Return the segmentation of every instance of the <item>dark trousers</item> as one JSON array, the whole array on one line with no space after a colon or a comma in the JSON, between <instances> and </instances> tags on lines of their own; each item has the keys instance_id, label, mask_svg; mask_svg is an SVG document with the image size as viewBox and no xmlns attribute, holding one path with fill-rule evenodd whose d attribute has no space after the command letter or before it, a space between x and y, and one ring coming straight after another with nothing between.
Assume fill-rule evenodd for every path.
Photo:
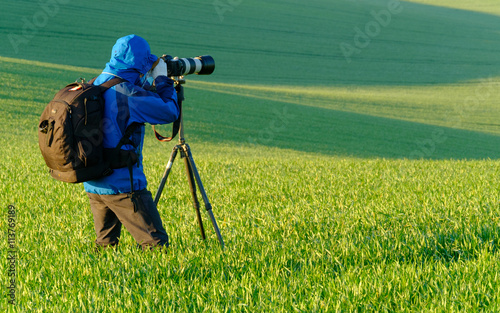
<instances>
[{"instance_id":1,"label":"dark trousers","mask_svg":"<svg viewBox=\"0 0 500 313\"><path fill-rule=\"evenodd\" d=\"M168 237L151 194L152 193L145 189L140 191L135 191L137 199L137 211L134 213L134 206L130 194L102 195L87 193L89 198L90 206L93 214L96 237L96 245L105 247L118 244L121 232L122 223L134 238L144 249L159 246L163 246L168 247Z\"/></svg>"}]
</instances>

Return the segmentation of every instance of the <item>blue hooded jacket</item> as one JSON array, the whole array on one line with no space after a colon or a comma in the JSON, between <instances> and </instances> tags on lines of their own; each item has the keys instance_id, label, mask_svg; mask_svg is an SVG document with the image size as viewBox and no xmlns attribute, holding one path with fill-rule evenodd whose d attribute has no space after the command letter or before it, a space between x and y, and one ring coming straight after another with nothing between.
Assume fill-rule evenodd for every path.
<instances>
[{"instance_id":1,"label":"blue hooded jacket","mask_svg":"<svg viewBox=\"0 0 500 313\"><path fill-rule=\"evenodd\" d=\"M157 57L151 54L149 45L145 39L135 35L130 35L118 39L112 50L111 58L103 71L93 83L99 85L115 77L121 77L127 81L114 86L106 91L103 95L105 102L103 121L103 142L104 148L115 148L129 125L135 122L153 124L167 124L176 120L179 115L177 96L171 79L165 76L158 76L155 81L156 93L140 88L141 83L140 74L146 74L151 68ZM130 187L130 178L128 168L118 168L109 176L83 183L86 192L98 194L115 194L131 192ZM147 181L143 171L142 156L142 150L144 138L144 125L132 135L132 141L137 145L136 152L139 157L137 164L133 166L134 191L147 188ZM124 145L121 149L128 150L135 149L132 145Z\"/></svg>"}]
</instances>

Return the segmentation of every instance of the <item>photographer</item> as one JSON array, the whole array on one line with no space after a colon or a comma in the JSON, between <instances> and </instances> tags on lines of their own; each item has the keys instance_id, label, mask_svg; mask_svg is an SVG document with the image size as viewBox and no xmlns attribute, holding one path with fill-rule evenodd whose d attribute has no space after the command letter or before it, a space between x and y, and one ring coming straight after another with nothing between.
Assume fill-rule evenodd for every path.
<instances>
[{"instance_id":1,"label":"photographer","mask_svg":"<svg viewBox=\"0 0 500 313\"><path fill-rule=\"evenodd\" d=\"M167 64L150 53L150 47L146 40L136 35L130 35L118 39L112 50L111 58L103 71L94 82L96 86L117 77L126 81L112 87L104 92L105 107L104 112L104 128L103 144L105 148L113 148L117 146L128 127L134 123L167 124L175 121L180 115L174 83L167 75ZM116 245L119 241L122 223L143 249L161 246L168 247L168 237L151 194L147 189L147 181L143 171L142 149L144 138L144 125L140 125L132 134L130 138L133 144L123 145L122 150L134 150L138 157L137 163L132 166L132 174L127 167L115 169L111 175L84 183L84 188L88 195L91 209L93 214L97 245L104 247ZM156 93L142 88L144 76L149 72L155 81ZM157 65L152 69L153 64L157 61Z\"/></svg>"}]
</instances>

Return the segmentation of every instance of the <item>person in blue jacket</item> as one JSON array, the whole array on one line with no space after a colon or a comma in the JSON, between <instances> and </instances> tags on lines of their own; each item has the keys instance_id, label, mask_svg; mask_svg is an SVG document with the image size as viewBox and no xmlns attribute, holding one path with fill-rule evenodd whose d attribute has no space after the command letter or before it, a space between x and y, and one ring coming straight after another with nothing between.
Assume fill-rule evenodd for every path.
<instances>
[{"instance_id":1,"label":"person in blue jacket","mask_svg":"<svg viewBox=\"0 0 500 313\"><path fill-rule=\"evenodd\" d=\"M124 134L127 127L134 123L167 124L175 121L180 115L174 83L167 75L167 63L150 53L150 47L146 40L136 35L130 35L118 39L113 47L110 61L94 82L95 86L117 77L124 79L125 81L110 88L103 94L105 105L103 120L103 148L115 148ZM132 183L128 167L114 169L111 175L84 183L93 216L96 235L96 245L104 247L118 245L122 224L144 249L160 246L168 247L168 237L151 194L147 189L147 182L143 169L142 149L144 138L144 124L132 134L130 139L136 145L128 144L121 147L125 150L135 150L139 160L132 167ZM142 88L144 77L151 76L155 81L156 93ZM153 64L158 60L157 65L152 69Z\"/></svg>"}]
</instances>

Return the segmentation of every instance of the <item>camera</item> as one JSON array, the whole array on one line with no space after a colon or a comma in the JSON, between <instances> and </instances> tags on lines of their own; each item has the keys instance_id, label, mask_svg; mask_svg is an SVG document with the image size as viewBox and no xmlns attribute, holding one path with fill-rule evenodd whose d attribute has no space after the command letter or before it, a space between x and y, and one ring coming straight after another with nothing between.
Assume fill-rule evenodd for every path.
<instances>
[{"instance_id":1,"label":"camera","mask_svg":"<svg viewBox=\"0 0 500 313\"><path fill-rule=\"evenodd\" d=\"M192 74L204 75L208 75L212 74L215 68L215 62L213 58L208 55L200 56L192 58L181 58L173 57L169 55L163 55L162 58L165 62L167 64L168 74L169 77L177 77Z\"/></svg>"}]
</instances>

